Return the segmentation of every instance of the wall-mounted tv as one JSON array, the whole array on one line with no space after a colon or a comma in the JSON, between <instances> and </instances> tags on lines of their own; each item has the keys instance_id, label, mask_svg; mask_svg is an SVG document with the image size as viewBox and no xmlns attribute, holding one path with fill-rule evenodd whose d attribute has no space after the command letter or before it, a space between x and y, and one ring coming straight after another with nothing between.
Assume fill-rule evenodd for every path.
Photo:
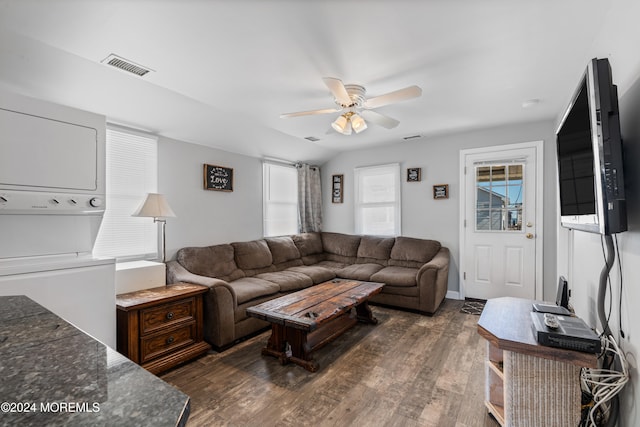
<instances>
[{"instance_id":1,"label":"wall-mounted tv","mask_svg":"<svg viewBox=\"0 0 640 427\"><path fill-rule=\"evenodd\" d=\"M556 132L561 220L562 227L607 235L627 230L626 204L624 186L622 145L619 122L617 88L612 82L611 68L608 60L593 58L589 64Z\"/></svg>"}]
</instances>

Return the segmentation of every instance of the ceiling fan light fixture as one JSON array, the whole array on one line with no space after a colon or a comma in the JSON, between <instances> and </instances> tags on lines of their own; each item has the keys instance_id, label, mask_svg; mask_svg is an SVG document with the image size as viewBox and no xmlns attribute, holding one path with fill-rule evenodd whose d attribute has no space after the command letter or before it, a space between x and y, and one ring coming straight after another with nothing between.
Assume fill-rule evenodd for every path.
<instances>
[{"instance_id":1,"label":"ceiling fan light fixture","mask_svg":"<svg viewBox=\"0 0 640 427\"><path fill-rule=\"evenodd\" d=\"M357 134L367 129L367 125L365 121L362 117L357 114L354 113L350 118L351 124L353 129L356 133Z\"/></svg>"},{"instance_id":2,"label":"ceiling fan light fixture","mask_svg":"<svg viewBox=\"0 0 640 427\"><path fill-rule=\"evenodd\" d=\"M333 129L340 133L345 134L349 134L351 133L351 127L350 127L348 118L344 115L340 115L331 125ZM347 132L347 127L348 129L348 133Z\"/></svg>"}]
</instances>

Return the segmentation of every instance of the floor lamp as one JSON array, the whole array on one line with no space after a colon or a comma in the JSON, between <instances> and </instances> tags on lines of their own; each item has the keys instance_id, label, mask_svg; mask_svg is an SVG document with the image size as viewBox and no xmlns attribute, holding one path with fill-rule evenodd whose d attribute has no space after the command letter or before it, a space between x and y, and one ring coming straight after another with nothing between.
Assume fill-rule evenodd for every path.
<instances>
[{"instance_id":1,"label":"floor lamp","mask_svg":"<svg viewBox=\"0 0 640 427\"><path fill-rule=\"evenodd\" d=\"M166 257L165 231L166 221L164 218L176 216L163 195L155 193L149 193L142 204L132 216L141 217L154 217L154 223L161 223L162 229L162 261L164 264Z\"/></svg>"}]
</instances>

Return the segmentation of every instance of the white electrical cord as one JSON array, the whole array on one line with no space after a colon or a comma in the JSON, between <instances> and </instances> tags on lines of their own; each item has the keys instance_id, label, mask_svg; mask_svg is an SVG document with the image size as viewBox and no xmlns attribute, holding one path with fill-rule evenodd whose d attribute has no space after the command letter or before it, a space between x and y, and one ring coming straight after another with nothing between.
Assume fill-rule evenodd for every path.
<instances>
[{"instance_id":1,"label":"white electrical cord","mask_svg":"<svg viewBox=\"0 0 640 427\"><path fill-rule=\"evenodd\" d=\"M603 413L607 414L609 410L609 402L624 386L629 381L628 367L626 358L612 335L601 337L604 348L602 354L604 358L610 355L614 355L614 360L618 359L621 368L621 372L610 369L597 369L583 368L581 372L581 380L583 387L593 396L594 405L589 412L589 418L590 426L597 426L594 417L598 409L602 406Z\"/></svg>"}]
</instances>

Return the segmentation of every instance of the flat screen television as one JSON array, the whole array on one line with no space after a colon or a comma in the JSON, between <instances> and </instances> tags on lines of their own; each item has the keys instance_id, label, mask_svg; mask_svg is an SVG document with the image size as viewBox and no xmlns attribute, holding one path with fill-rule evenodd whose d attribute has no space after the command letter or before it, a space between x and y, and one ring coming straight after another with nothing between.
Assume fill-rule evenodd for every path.
<instances>
[{"instance_id":1,"label":"flat screen television","mask_svg":"<svg viewBox=\"0 0 640 427\"><path fill-rule=\"evenodd\" d=\"M626 201L624 189L623 158L618 109L617 87L612 83L611 67L608 60L594 58L589 63L556 132L556 138L561 219L562 227L607 235L627 231Z\"/></svg>"}]
</instances>

